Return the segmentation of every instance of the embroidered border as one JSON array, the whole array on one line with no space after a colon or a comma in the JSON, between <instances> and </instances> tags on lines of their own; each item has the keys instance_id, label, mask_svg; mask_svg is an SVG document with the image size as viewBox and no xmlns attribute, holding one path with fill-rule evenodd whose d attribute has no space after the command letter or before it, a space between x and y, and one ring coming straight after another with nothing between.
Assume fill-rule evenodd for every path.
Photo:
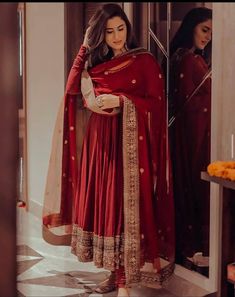
<instances>
[{"instance_id":1,"label":"embroidered border","mask_svg":"<svg viewBox=\"0 0 235 297\"><path fill-rule=\"evenodd\" d=\"M165 282L169 281L169 280L172 275L174 271L175 265L174 263L171 263L169 264L163 268L161 268L161 272L160 273L144 271L141 271L141 282L148 284L148 283L151 284L151 283L155 284L157 283L161 285Z\"/></svg>"},{"instance_id":2,"label":"embroidered border","mask_svg":"<svg viewBox=\"0 0 235 297\"><path fill-rule=\"evenodd\" d=\"M123 115L123 167L124 175L123 173L124 181L124 232L125 236L124 245L124 262L127 284L134 282L138 282L140 279L140 229L139 206L139 175L138 152L138 126L136 109L133 103L126 98L124 98Z\"/></svg>"},{"instance_id":3,"label":"embroidered border","mask_svg":"<svg viewBox=\"0 0 235 297\"><path fill-rule=\"evenodd\" d=\"M124 266L124 233L118 236L112 237L101 236L97 235L92 232L85 231L83 230L75 224L73 226L71 246L73 255L74 254L77 256L79 261L84 262L92 262L93 260L95 266L99 268L104 268L113 271L121 265Z\"/></svg>"}]
</instances>

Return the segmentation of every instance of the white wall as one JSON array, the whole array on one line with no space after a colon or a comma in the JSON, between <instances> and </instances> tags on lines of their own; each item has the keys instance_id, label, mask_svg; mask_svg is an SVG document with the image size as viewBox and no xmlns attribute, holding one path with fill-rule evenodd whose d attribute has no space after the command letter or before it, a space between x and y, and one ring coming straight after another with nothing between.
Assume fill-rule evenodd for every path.
<instances>
[{"instance_id":1,"label":"white wall","mask_svg":"<svg viewBox=\"0 0 235 297\"><path fill-rule=\"evenodd\" d=\"M64 3L26 3L26 89L27 111L27 134L28 166L28 192L29 206L35 202L42 205L46 178L50 152L52 135L58 107L64 91Z\"/></svg>"},{"instance_id":2,"label":"white wall","mask_svg":"<svg viewBox=\"0 0 235 297\"><path fill-rule=\"evenodd\" d=\"M226 161L232 159L231 144L231 135L235 133L235 118L234 114L235 106L235 94L234 90L235 74L235 41L233 37L235 34L235 3L213 3L213 12L212 55L212 122L211 153L212 161L219 160ZM211 182L210 219L210 270L209 272L212 286L215 290L220 291L221 259L221 249L222 243L221 232L222 206L221 208L222 198L220 189L217 184Z\"/></svg>"},{"instance_id":3,"label":"white wall","mask_svg":"<svg viewBox=\"0 0 235 297\"><path fill-rule=\"evenodd\" d=\"M235 3L213 3L213 20L217 20L213 24L213 59L212 63L213 67L212 88L212 96L213 100L212 105L212 114L214 115L212 119L212 132L214 132L212 136L213 141L212 144L212 155L213 159L229 160L232 158L231 143L231 136L233 133L235 138L235 118L234 114L235 108L235 93L234 89L235 77L235 20L234 16L235 12Z\"/></svg>"}]
</instances>

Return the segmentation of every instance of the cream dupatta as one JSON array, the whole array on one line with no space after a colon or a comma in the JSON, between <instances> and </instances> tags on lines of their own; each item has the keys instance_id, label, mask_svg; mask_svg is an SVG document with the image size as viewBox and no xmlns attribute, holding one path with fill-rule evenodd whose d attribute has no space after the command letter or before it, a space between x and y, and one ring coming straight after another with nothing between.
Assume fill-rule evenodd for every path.
<instances>
[{"instance_id":1,"label":"cream dupatta","mask_svg":"<svg viewBox=\"0 0 235 297\"><path fill-rule=\"evenodd\" d=\"M52 139L51 151L48 170L45 191L44 198L43 217L50 215L53 215L53 221L57 227L47 226L43 225L43 237L45 241L55 245L70 245L71 239L72 225L61 226L59 217L60 209L60 201L62 185L61 186L62 168L62 160L64 119L64 113L66 109L65 104L65 97L63 97L60 103L54 128ZM80 154L82 146L82 140L85 133L87 123L90 115L90 111L101 114L108 115L113 115L120 112L120 108L114 108L110 113L99 108L95 94L92 81L86 69L83 69L81 77L81 91L85 104L89 111L84 112L77 103L76 116L76 131L78 136L77 147L77 160L80 161Z\"/></svg>"}]
</instances>

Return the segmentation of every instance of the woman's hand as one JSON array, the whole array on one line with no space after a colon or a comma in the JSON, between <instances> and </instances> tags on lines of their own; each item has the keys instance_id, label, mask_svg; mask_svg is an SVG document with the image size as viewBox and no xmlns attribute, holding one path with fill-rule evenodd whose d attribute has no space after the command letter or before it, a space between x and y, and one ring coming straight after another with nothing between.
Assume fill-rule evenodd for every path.
<instances>
[{"instance_id":1,"label":"woman's hand","mask_svg":"<svg viewBox=\"0 0 235 297\"><path fill-rule=\"evenodd\" d=\"M88 48L89 47L88 43L89 37L90 27L88 27L85 33L84 39L83 42L83 46L87 47Z\"/></svg>"},{"instance_id":2,"label":"woman's hand","mask_svg":"<svg viewBox=\"0 0 235 297\"><path fill-rule=\"evenodd\" d=\"M107 109L118 107L120 106L120 103L119 96L114 95L110 94L103 94L96 97L97 103L100 109L104 110Z\"/></svg>"}]
</instances>

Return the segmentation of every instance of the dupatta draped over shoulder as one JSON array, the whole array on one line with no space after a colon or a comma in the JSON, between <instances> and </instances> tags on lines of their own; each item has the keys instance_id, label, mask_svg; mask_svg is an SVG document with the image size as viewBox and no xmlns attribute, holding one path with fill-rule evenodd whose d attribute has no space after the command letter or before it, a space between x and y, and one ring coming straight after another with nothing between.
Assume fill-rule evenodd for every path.
<instances>
[{"instance_id":1,"label":"dupatta draped over shoulder","mask_svg":"<svg viewBox=\"0 0 235 297\"><path fill-rule=\"evenodd\" d=\"M166 104L164 90L164 81L160 68L153 55L143 49L135 49L92 68L87 72L83 72L87 56L86 48L82 46L74 62L68 78L65 94L60 107L54 133L45 196L43 216L43 235L45 240L52 244L72 246L72 251L82 262L94 261L95 266L113 270L124 264L127 283L143 281L161 283L169 278L173 271L175 243L174 232L174 212L170 166L167 142ZM97 96L103 94L123 95L123 106L118 110L107 110L103 112L92 108L88 99L92 92ZM83 77L90 78L94 89L87 89L81 82ZM116 146L113 154L108 146L109 141ZM99 176L105 175L108 169L106 184ZM104 190L111 194L100 194ZM83 98L81 99L81 89L83 89ZM115 162L108 160L115 157Z\"/></svg>"}]
</instances>

